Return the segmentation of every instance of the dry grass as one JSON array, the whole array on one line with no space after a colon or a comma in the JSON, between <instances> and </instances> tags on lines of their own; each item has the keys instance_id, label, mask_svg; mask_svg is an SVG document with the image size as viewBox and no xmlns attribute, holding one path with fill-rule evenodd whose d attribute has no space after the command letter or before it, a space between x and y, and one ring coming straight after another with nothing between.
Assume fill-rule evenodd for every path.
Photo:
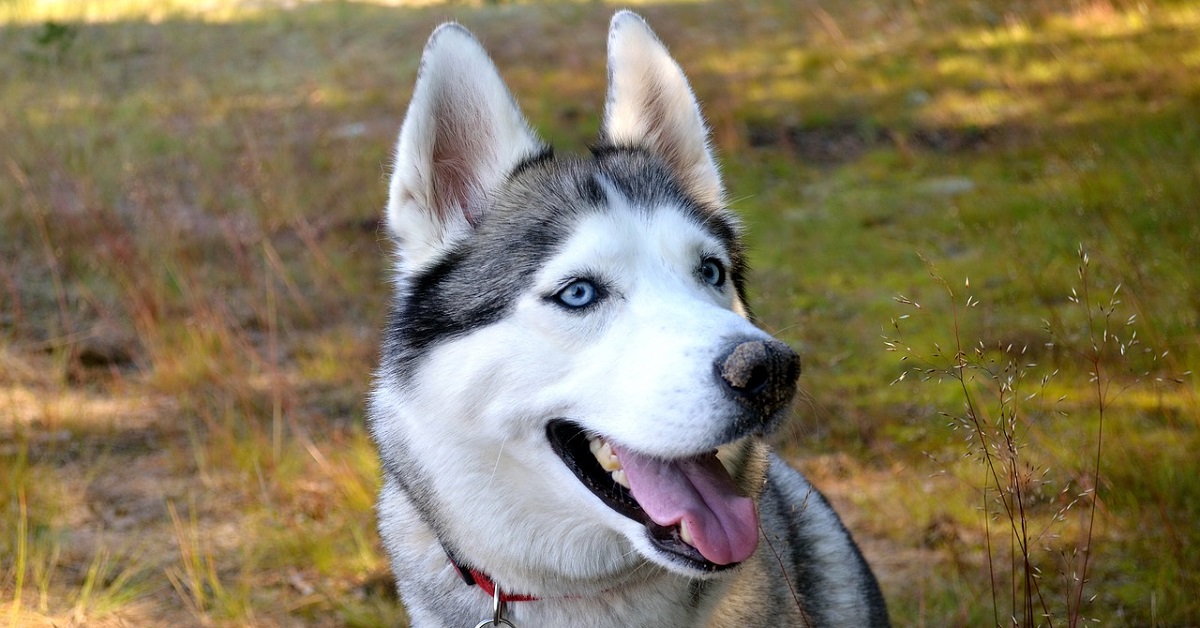
<instances>
[{"instance_id":1,"label":"dry grass","mask_svg":"<svg viewBox=\"0 0 1200 628\"><path fill-rule=\"evenodd\" d=\"M877 567L898 625L1187 624L1199 623L1200 411L1197 395L1200 230L1193 215L1200 181L1200 6L1193 2L665 3L640 7L690 74L714 129L733 195L752 232L756 313L806 354L805 401L781 444L832 495ZM479 33L532 119L555 144L580 147L594 135L603 91L603 44L610 7L585 3L475 4L205 2L0 2L0 231L0 604L0 620L15 625L399 625L404 614L391 591L370 510L379 472L361 418L387 291L377 218L383 204L389 148L401 119L424 38L438 21L458 19ZM917 358L897 364L881 337L929 363L889 387ZM1086 295L1076 271L1080 242L1091 255ZM932 279L918 253L937 264L942 282Z\"/></svg>"}]
</instances>

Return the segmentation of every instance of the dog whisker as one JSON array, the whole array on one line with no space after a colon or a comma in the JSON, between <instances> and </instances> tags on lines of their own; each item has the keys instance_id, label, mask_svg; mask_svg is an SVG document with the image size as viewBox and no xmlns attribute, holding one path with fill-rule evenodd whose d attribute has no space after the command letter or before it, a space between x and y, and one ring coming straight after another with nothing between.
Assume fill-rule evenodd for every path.
<instances>
[{"instance_id":1,"label":"dog whisker","mask_svg":"<svg viewBox=\"0 0 1200 628\"><path fill-rule=\"evenodd\" d=\"M508 441L506 436L501 442L497 452L496 460L489 478L488 485L490 487L495 478L505 446Z\"/></svg>"}]
</instances>

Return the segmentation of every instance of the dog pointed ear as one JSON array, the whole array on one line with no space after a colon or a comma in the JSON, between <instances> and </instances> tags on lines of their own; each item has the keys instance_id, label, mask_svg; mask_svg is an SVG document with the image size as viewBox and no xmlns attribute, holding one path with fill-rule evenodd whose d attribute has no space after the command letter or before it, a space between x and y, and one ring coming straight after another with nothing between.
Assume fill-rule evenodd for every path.
<instances>
[{"instance_id":1,"label":"dog pointed ear","mask_svg":"<svg viewBox=\"0 0 1200 628\"><path fill-rule=\"evenodd\" d=\"M399 135L385 219L390 236L396 241L402 268L417 269L474 228L487 205L488 198L517 164L545 148L530 128L487 53L471 33L459 25L450 23L436 29L425 47L413 95Z\"/></svg>"},{"instance_id":2,"label":"dog pointed ear","mask_svg":"<svg viewBox=\"0 0 1200 628\"><path fill-rule=\"evenodd\" d=\"M719 172L708 144L708 132L695 97L682 70L643 19L630 11L620 11L613 17L608 38L608 89L602 139L612 146L633 146L649 149L665 160L683 184L686 191L703 203L721 206L723 193Z\"/></svg>"}]
</instances>

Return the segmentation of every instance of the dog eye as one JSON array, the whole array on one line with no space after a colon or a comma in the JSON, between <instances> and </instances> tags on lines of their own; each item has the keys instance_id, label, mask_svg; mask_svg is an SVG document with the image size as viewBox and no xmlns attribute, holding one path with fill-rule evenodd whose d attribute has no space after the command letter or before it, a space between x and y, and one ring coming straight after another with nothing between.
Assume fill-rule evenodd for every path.
<instances>
[{"instance_id":1,"label":"dog eye","mask_svg":"<svg viewBox=\"0 0 1200 628\"><path fill-rule=\"evenodd\" d=\"M704 282L715 287L720 287L724 284L726 275L725 268L720 260L710 257L703 260L699 270L700 275Z\"/></svg>"},{"instance_id":2,"label":"dog eye","mask_svg":"<svg viewBox=\"0 0 1200 628\"><path fill-rule=\"evenodd\" d=\"M561 304L571 309L577 309L586 307L594 303L602 296L601 291L592 281L585 279L575 279L553 296Z\"/></svg>"}]
</instances>

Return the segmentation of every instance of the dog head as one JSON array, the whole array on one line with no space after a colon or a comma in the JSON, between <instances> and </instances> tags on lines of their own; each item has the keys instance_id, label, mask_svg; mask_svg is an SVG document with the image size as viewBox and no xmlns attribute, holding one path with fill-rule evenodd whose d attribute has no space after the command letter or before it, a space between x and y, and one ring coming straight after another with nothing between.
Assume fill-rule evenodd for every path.
<instances>
[{"instance_id":1,"label":"dog head","mask_svg":"<svg viewBox=\"0 0 1200 628\"><path fill-rule=\"evenodd\" d=\"M685 575L702 576L735 566L756 551L758 529L753 499L761 489L765 465L760 436L776 427L792 399L800 366L796 353L749 322L744 299L745 265L737 221L723 204L722 185L698 105L682 71L643 21L629 11L614 16L609 37L609 87L600 143L588 159L556 158L531 130L485 51L464 28L444 25L430 38L398 143L385 222L396 251L396 293L371 406L371 425L388 473L401 477L439 537L455 554L515 586L537 591L561 582L603 582L649 561Z\"/></svg>"}]
</instances>

